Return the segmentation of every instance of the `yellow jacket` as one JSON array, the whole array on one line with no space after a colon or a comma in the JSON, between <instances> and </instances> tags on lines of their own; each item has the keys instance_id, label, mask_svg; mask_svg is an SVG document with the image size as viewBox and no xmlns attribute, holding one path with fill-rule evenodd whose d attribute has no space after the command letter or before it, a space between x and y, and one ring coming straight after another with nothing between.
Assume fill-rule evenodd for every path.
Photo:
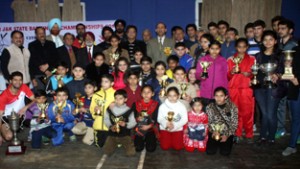
<instances>
[{"instance_id":1,"label":"yellow jacket","mask_svg":"<svg viewBox=\"0 0 300 169\"><path fill-rule=\"evenodd\" d=\"M114 95L115 91L112 87L106 90L101 89L101 90L97 92L93 95L90 107L90 111L92 115L92 116L95 120L93 126L94 129L97 130L101 130L108 131L108 129L105 125L103 116L106 111L106 110L109 106L114 100ZM96 100L103 100L105 101L103 110L102 111L102 116L96 116L94 110L97 105L96 102Z\"/></svg>"},{"instance_id":2,"label":"yellow jacket","mask_svg":"<svg viewBox=\"0 0 300 169\"><path fill-rule=\"evenodd\" d=\"M171 79L173 79L173 73L171 69L169 69L166 71L166 75Z\"/></svg>"}]
</instances>

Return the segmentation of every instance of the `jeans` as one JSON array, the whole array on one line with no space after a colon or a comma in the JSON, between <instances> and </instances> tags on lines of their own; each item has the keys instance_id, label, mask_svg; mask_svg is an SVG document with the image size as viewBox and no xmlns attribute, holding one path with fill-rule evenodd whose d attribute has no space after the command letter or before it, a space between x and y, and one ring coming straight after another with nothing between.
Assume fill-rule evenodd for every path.
<instances>
[{"instance_id":1,"label":"jeans","mask_svg":"<svg viewBox=\"0 0 300 169\"><path fill-rule=\"evenodd\" d=\"M32 148L41 148L42 140L42 136L44 136L50 138L54 137L56 135L51 126L50 126L43 128L36 131L33 131L32 134L32 143L31 141Z\"/></svg>"},{"instance_id":2,"label":"jeans","mask_svg":"<svg viewBox=\"0 0 300 169\"><path fill-rule=\"evenodd\" d=\"M292 118L291 125L291 133L289 147L295 148L296 146L297 140L300 133L300 92L297 100L289 100L289 104Z\"/></svg>"},{"instance_id":3,"label":"jeans","mask_svg":"<svg viewBox=\"0 0 300 169\"><path fill-rule=\"evenodd\" d=\"M262 88L260 89L256 89L255 92L255 99L256 99L259 106L262 114L261 123L260 138L262 139L275 140L275 135L277 128L277 110L279 103L280 99L276 98L272 96L272 89L266 88Z\"/></svg>"},{"instance_id":4,"label":"jeans","mask_svg":"<svg viewBox=\"0 0 300 169\"><path fill-rule=\"evenodd\" d=\"M284 132L286 131L285 127L286 117L287 101L287 98L285 97L281 99L279 104L277 112L278 124L277 131L281 131Z\"/></svg>"}]
</instances>

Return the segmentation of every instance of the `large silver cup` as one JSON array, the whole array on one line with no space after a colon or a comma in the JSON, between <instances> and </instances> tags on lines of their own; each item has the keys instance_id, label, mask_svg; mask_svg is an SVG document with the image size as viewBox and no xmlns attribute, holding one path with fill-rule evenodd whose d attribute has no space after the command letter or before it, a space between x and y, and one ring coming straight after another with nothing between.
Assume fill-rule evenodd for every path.
<instances>
[{"instance_id":1,"label":"large silver cup","mask_svg":"<svg viewBox=\"0 0 300 169\"><path fill-rule=\"evenodd\" d=\"M274 87L274 85L272 81L272 76L277 67L277 64L273 63L267 63L260 65L260 68L266 75L265 79L264 77L265 85L270 88Z\"/></svg>"},{"instance_id":2,"label":"large silver cup","mask_svg":"<svg viewBox=\"0 0 300 169\"><path fill-rule=\"evenodd\" d=\"M17 137L17 131L19 128L19 118L18 114L14 111L12 111L11 116L8 117L9 121L10 129L12 130L13 134L13 140L12 138L11 144L16 146L21 144L21 142Z\"/></svg>"}]
</instances>

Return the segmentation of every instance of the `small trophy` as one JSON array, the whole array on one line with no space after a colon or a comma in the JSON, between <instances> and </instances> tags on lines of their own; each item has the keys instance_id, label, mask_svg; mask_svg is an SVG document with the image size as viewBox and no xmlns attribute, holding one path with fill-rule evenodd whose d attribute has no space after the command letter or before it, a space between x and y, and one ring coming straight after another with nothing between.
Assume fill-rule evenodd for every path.
<instances>
[{"instance_id":1,"label":"small trophy","mask_svg":"<svg viewBox=\"0 0 300 169\"><path fill-rule=\"evenodd\" d=\"M117 53L111 53L110 56L111 56L110 61L111 67L113 68L116 60L119 58L119 54Z\"/></svg>"},{"instance_id":2,"label":"small trophy","mask_svg":"<svg viewBox=\"0 0 300 169\"><path fill-rule=\"evenodd\" d=\"M99 107L95 113L96 116L102 116L104 112L103 111L104 106L105 102L104 100L96 99L95 101L97 106Z\"/></svg>"},{"instance_id":3,"label":"small trophy","mask_svg":"<svg viewBox=\"0 0 300 169\"><path fill-rule=\"evenodd\" d=\"M291 50L287 50L282 52L285 54L285 64L284 73L281 78L281 79L285 80L289 80L294 78L296 76L294 76L292 71L293 67L292 69L293 53L296 51Z\"/></svg>"},{"instance_id":4,"label":"small trophy","mask_svg":"<svg viewBox=\"0 0 300 169\"><path fill-rule=\"evenodd\" d=\"M165 81L169 78L167 77L169 76L166 75L162 76L161 80L162 78L162 81L160 83L161 89L159 93L160 98L161 97L164 97L166 95L166 91L167 81Z\"/></svg>"},{"instance_id":5,"label":"small trophy","mask_svg":"<svg viewBox=\"0 0 300 169\"><path fill-rule=\"evenodd\" d=\"M63 77L64 76L58 75L55 76L58 83L58 88L62 88L63 86L63 81L62 83Z\"/></svg>"},{"instance_id":6,"label":"small trophy","mask_svg":"<svg viewBox=\"0 0 300 169\"><path fill-rule=\"evenodd\" d=\"M172 111L168 112L166 119L169 121L167 122L173 122L174 118L174 114L176 114ZM167 130L169 130L167 126L166 129Z\"/></svg>"},{"instance_id":7,"label":"small trophy","mask_svg":"<svg viewBox=\"0 0 300 169\"><path fill-rule=\"evenodd\" d=\"M269 88L273 88L274 86L274 85L272 81L272 77L271 77L272 75L276 69L277 68L277 64L273 63L266 63L261 65L260 64L260 68L266 75L265 79L264 77L265 85Z\"/></svg>"},{"instance_id":8,"label":"small trophy","mask_svg":"<svg viewBox=\"0 0 300 169\"><path fill-rule=\"evenodd\" d=\"M225 124L220 124L222 125L218 124L211 124L211 127L214 133L215 132L216 133L213 138L214 139L217 141L219 141L221 138L221 134L220 134L224 128L225 126Z\"/></svg>"},{"instance_id":9,"label":"small trophy","mask_svg":"<svg viewBox=\"0 0 300 169\"><path fill-rule=\"evenodd\" d=\"M73 99L73 101L75 105L75 113L78 114L79 112L79 110L84 104L81 99L82 99L82 97L80 93L76 93L75 95L75 99Z\"/></svg>"},{"instance_id":10,"label":"small trophy","mask_svg":"<svg viewBox=\"0 0 300 169\"><path fill-rule=\"evenodd\" d=\"M235 63L234 72L236 74L240 73L239 63L240 64L242 60L240 57L235 57L231 59L233 60L232 61Z\"/></svg>"},{"instance_id":11,"label":"small trophy","mask_svg":"<svg viewBox=\"0 0 300 169\"><path fill-rule=\"evenodd\" d=\"M62 116L63 111L64 107L64 103L61 102L57 104L57 108L56 112L57 114L55 119L57 123L64 123L64 120Z\"/></svg>"},{"instance_id":12,"label":"small trophy","mask_svg":"<svg viewBox=\"0 0 300 169\"><path fill-rule=\"evenodd\" d=\"M122 121L123 121L123 116L117 117L112 117L114 116L111 117L113 121L115 124L116 128L116 132L119 133L120 131L120 127L119 122Z\"/></svg>"},{"instance_id":13,"label":"small trophy","mask_svg":"<svg viewBox=\"0 0 300 169\"><path fill-rule=\"evenodd\" d=\"M186 83L181 83L180 86L182 93L181 92L181 97L179 98L184 99L186 96L186 91L188 87L188 84Z\"/></svg>"},{"instance_id":14,"label":"small trophy","mask_svg":"<svg viewBox=\"0 0 300 169\"><path fill-rule=\"evenodd\" d=\"M254 85L257 85L258 83L257 77L256 77L258 73L259 69L259 65L257 63L256 58L253 65L251 68L252 73L254 76L253 80L250 82Z\"/></svg>"},{"instance_id":15,"label":"small trophy","mask_svg":"<svg viewBox=\"0 0 300 169\"><path fill-rule=\"evenodd\" d=\"M7 149L6 154L7 155L11 155L24 154L26 149L26 146L23 145L23 142L20 141L17 136L17 131L19 128L19 116L13 109L10 116L8 116L10 129L12 130L13 134L13 138L10 144Z\"/></svg>"},{"instance_id":16,"label":"small trophy","mask_svg":"<svg viewBox=\"0 0 300 169\"><path fill-rule=\"evenodd\" d=\"M139 86L142 86L143 84L143 76L142 71L139 76Z\"/></svg>"},{"instance_id":17,"label":"small trophy","mask_svg":"<svg viewBox=\"0 0 300 169\"><path fill-rule=\"evenodd\" d=\"M46 118L47 118L46 113L46 109L48 108L49 104L48 103L45 103L41 104L37 104L37 105L41 112L40 119L40 123L43 123Z\"/></svg>"},{"instance_id":18,"label":"small trophy","mask_svg":"<svg viewBox=\"0 0 300 169\"><path fill-rule=\"evenodd\" d=\"M200 64L201 68L202 66L203 71L201 75L201 78L208 78L208 74L207 70L212 63L212 62L205 61L201 61Z\"/></svg>"}]
</instances>

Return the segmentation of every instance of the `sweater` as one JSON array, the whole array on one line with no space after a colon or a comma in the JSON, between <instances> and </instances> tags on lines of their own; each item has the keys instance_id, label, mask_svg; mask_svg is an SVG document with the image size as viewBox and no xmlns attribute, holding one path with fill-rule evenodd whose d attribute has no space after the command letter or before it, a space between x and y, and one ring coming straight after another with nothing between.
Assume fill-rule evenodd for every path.
<instances>
[{"instance_id":1,"label":"sweater","mask_svg":"<svg viewBox=\"0 0 300 169\"><path fill-rule=\"evenodd\" d=\"M167 98L164 103L160 105L158 112L158 116L157 120L160 126L160 130L166 130L168 119L167 121L168 112L172 111L174 114L172 124L173 122L174 127L172 130L168 130L168 131L173 132L182 131L184 126L187 122L188 121L187 116L187 110L183 104L181 102L177 101L176 103L171 103Z\"/></svg>"},{"instance_id":2,"label":"sweater","mask_svg":"<svg viewBox=\"0 0 300 169\"><path fill-rule=\"evenodd\" d=\"M86 76L87 78L96 82L97 86L100 86L101 84L101 77L105 74L109 74L109 66L107 64L103 63L100 67L96 67L94 62L93 62L89 64L88 64L86 68Z\"/></svg>"},{"instance_id":3,"label":"sweater","mask_svg":"<svg viewBox=\"0 0 300 169\"><path fill-rule=\"evenodd\" d=\"M69 99L72 100L75 98L75 94L78 93L82 94L81 95L81 96L85 96L85 90L84 92L85 84L87 81L87 79L83 78L85 79L80 80L76 80L74 79L68 83L67 84L66 86L69 92Z\"/></svg>"}]
</instances>

